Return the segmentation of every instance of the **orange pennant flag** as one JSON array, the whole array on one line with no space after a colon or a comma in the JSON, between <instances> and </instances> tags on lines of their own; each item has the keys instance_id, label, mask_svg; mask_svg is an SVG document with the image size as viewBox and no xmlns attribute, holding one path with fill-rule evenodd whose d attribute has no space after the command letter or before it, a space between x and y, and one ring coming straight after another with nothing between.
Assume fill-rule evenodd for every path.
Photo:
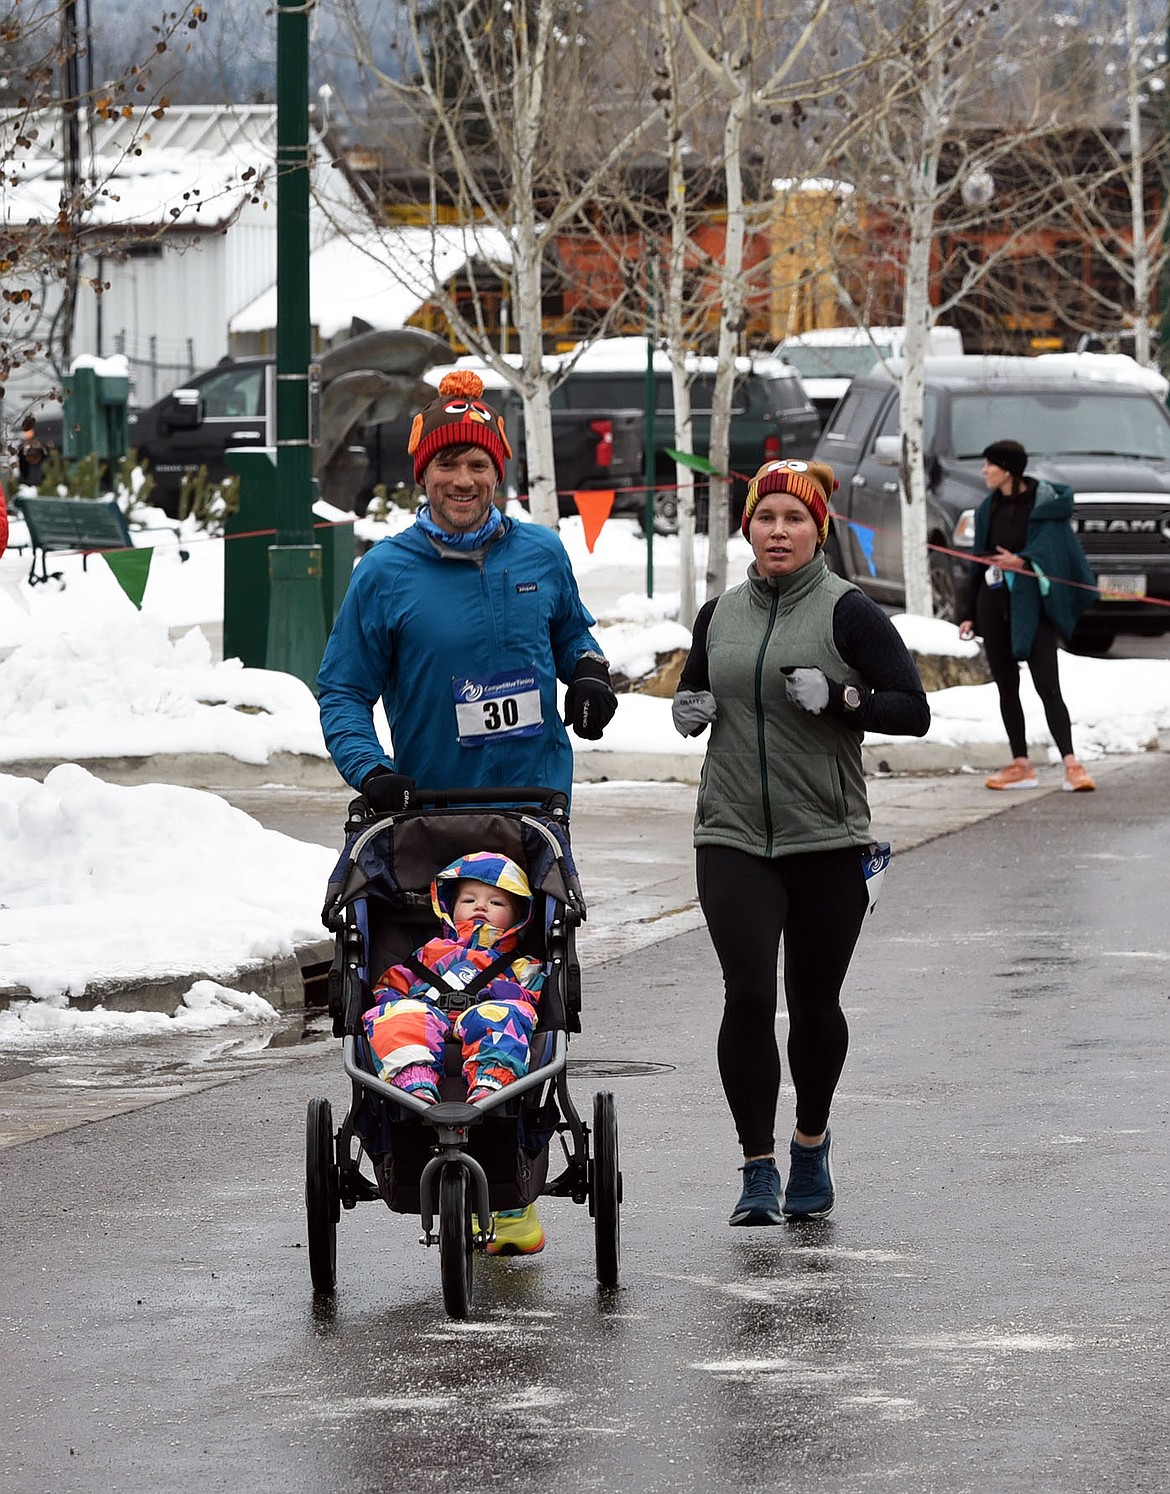
<instances>
[{"instance_id":1,"label":"orange pennant flag","mask_svg":"<svg viewBox=\"0 0 1170 1494\"><path fill-rule=\"evenodd\" d=\"M612 511L615 495L613 490L578 490L572 495L583 521L584 536L588 552L592 555L598 535Z\"/></svg>"}]
</instances>

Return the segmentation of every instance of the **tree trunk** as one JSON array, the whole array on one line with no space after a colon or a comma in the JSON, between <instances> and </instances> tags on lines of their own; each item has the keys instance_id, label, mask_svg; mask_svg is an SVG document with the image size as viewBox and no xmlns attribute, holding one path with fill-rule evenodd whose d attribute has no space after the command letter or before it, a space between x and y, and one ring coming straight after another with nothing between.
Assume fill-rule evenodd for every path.
<instances>
[{"instance_id":1,"label":"tree trunk","mask_svg":"<svg viewBox=\"0 0 1170 1494\"><path fill-rule=\"evenodd\" d=\"M552 430L550 388L542 370L543 346L542 305L543 298L542 245L535 204L534 177L543 114L545 74L549 53L550 19L548 6L539 7L535 39L528 47L527 8L521 4L517 14L514 73L512 86L515 138L513 170L516 184L515 202L519 205L514 228L515 317L524 376L525 432L530 513L535 521L554 529L559 525L559 510Z\"/></svg>"},{"instance_id":2,"label":"tree trunk","mask_svg":"<svg viewBox=\"0 0 1170 1494\"><path fill-rule=\"evenodd\" d=\"M933 615L926 505L926 479L924 459L924 362L929 346L929 331L933 318L930 302L930 262L937 198L937 151L944 135L942 63L937 49L932 47L919 88L921 135L919 153L905 185L908 232L908 251L904 298L904 320L907 330L901 391L901 546L906 612L928 617ZM928 35L938 34L938 0L929 0Z\"/></svg>"},{"instance_id":3,"label":"tree trunk","mask_svg":"<svg viewBox=\"0 0 1170 1494\"><path fill-rule=\"evenodd\" d=\"M679 99L680 80L674 30L671 24L670 0L661 0L660 22L667 76L663 111L668 141L669 167L667 207L670 225L670 242L664 312L666 342L670 359L674 414L674 448L681 453L693 454L693 424L689 384L685 370L684 291L688 236L685 170L683 162ZM694 471L681 464L675 464L678 504L678 536L680 552L679 622L691 629L697 612L695 561L695 538Z\"/></svg>"},{"instance_id":4,"label":"tree trunk","mask_svg":"<svg viewBox=\"0 0 1170 1494\"><path fill-rule=\"evenodd\" d=\"M1152 365L1149 309L1150 307L1150 257L1145 218L1143 141L1140 99L1138 20L1136 0L1127 0L1126 15L1128 118L1131 146L1129 186L1130 197L1133 268L1133 315L1135 339L1134 357L1143 367Z\"/></svg>"},{"instance_id":5,"label":"tree trunk","mask_svg":"<svg viewBox=\"0 0 1170 1494\"><path fill-rule=\"evenodd\" d=\"M727 216L721 280L723 299L710 430L709 459L718 474L730 473L730 422L736 370L735 358L739 336L744 324L745 292L742 272L745 235L745 211L741 164L741 152L744 124L753 104L741 61L728 68L736 89L729 101L723 136ZM727 589L727 536L729 527L731 483L727 475L711 477L708 522L707 598L717 597Z\"/></svg>"},{"instance_id":6,"label":"tree trunk","mask_svg":"<svg viewBox=\"0 0 1170 1494\"><path fill-rule=\"evenodd\" d=\"M553 442L549 383L543 372L543 331L541 323L541 297L542 275L540 247L532 224L522 220L517 225L516 256L513 269L515 288L515 319L521 350L522 391L525 413L525 440L529 510L534 520L554 530L558 525L559 511Z\"/></svg>"},{"instance_id":7,"label":"tree trunk","mask_svg":"<svg viewBox=\"0 0 1170 1494\"><path fill-rule=\"evenodd\" d=\"M929 297L929 267L933 219L933 180L928 187L924 182L922 198L910 202L910 240L906 278L904 312L906 329L905 364L901 387L901 549L907 613L930 617L933 613L926 507L926 479L924 457L924 361L929 343L930 308ZM924 163L924 176L930 170Z\"/></svg>"}]
</instances>

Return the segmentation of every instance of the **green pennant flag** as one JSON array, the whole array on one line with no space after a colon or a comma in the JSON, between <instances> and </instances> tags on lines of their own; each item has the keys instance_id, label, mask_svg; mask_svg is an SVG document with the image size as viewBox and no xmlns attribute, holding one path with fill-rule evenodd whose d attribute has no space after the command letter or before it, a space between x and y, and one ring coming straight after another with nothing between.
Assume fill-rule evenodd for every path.
<instances>
[{"instance_id":1,"label":"green pennant flag","mask_svg":"<svg viewBox=\"0 0 1170 1494\"><path fill-rule=\"evenodd\" d=\"M147 584L154 547L144 547L102 552L103 556L122 589L137 608L141 610L142 601Z\"/></svg>"},{"instance_id":2,"label":"green pennant flag","mask_svg":"<svg viewBox=\"0 0 1170 1494\"><path fill-rule=\"evenodd\" d=\"M714 467L708 459L694 454L681 452L666 448L666 455L678 464L708 476L721 477L725 476Z\"/></svg>"}]
</instances>

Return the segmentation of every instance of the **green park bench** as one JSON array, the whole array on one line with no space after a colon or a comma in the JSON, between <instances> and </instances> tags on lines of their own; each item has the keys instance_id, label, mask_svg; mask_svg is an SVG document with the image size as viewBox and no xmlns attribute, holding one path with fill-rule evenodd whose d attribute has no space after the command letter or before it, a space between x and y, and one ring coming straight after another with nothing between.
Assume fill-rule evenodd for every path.
<instances>
[{"instance_id":1,"label":"green park bench","mask_svg":"<svg viewBox=\"0 0 1170 1494\"><path fill-rule=\"evenodd\" d=\"M63 551L80 552L86 570L89 553L133 548L131 531L115 500L97 501L78 499L17 496L14 500L27 526L33 554L27 582L32 586L64 577L62 571L47 572L46 553ZM189 553L181 546L177 531L167 529L180 544L179 557L186 562Z\"/></svg>"}]
</instances>

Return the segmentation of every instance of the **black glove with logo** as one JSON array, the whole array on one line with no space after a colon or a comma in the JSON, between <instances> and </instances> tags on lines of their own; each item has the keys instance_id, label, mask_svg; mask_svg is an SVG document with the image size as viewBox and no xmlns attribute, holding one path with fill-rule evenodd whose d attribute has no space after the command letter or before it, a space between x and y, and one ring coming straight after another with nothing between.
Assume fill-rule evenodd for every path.
<instances>
[{"instance_id":1,"label":"black glove with logo","mask_svg":"<svg viewBox=\"0 0 1170 1494\"><path fill-rule=\"evenodd\" d=\"M361 782L361 792L372 809L379 813L389 813L403 810L409 807L410 801L416 786L413 778L399 773L384 765L380 765L371 771Z\"/></svg>"},{"instance_id":2,"label":"black glove with logo","mask_svg":"<svg viewBox=\"0 0 1170 1494\"><path fill-rule=\"evenodd\" d=\"M576 735L584 739L599 740L616 711L617 699L611 685L609 669L606 662L594 655L582 657L578 662L566 692L564 721L571 725Z\"/></svg>"}]
</instances>

